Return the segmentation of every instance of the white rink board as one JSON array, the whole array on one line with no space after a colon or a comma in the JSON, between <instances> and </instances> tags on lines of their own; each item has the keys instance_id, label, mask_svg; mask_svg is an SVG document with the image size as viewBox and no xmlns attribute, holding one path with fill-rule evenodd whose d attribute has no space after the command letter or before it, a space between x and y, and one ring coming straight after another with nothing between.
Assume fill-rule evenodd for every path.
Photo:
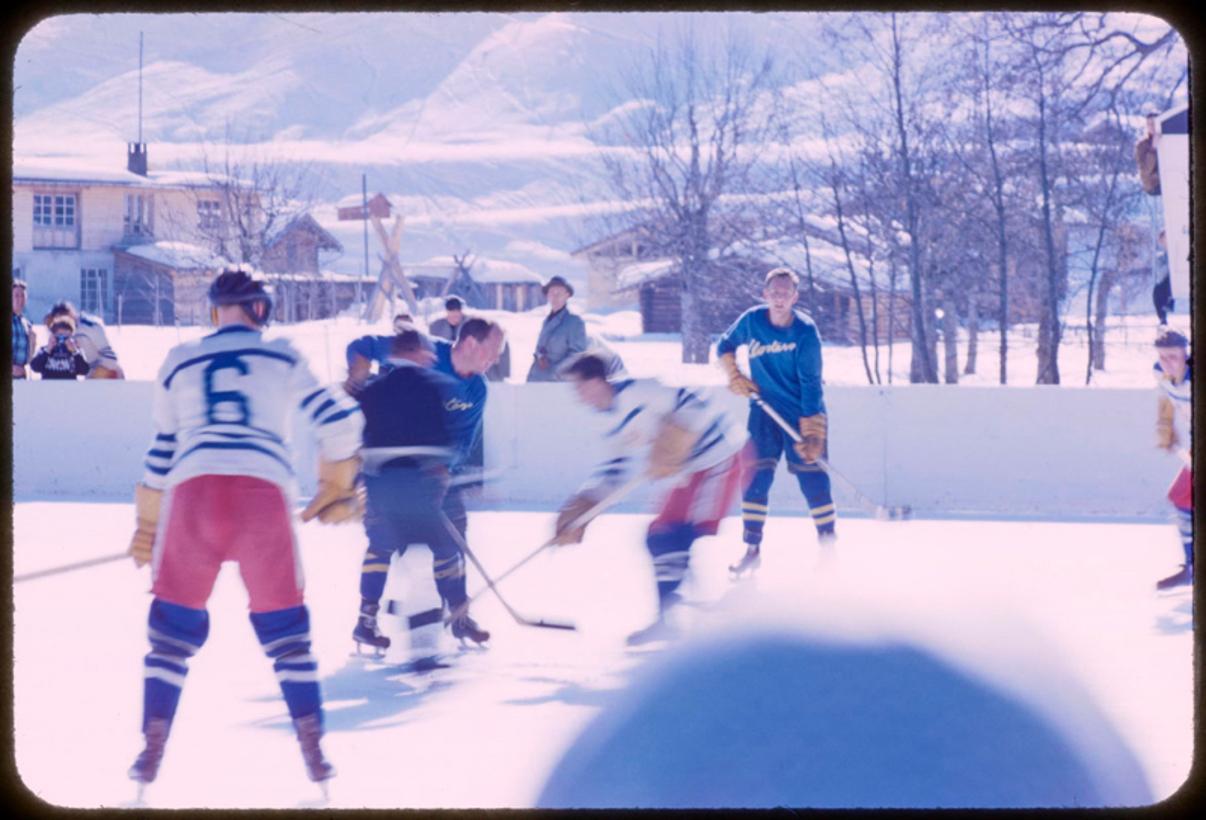
<instances>
[{"instance_id":1,"label":"white rink board","mask_svg":"<svg viewBox=\"0 0 1206 820\"><path fill-rule=\"evenodd\" d=\"M1147 390L1061 387L999 388L935 385L883 387L832 386L825 390L830 419L830 460L867 495L883 504L910 505L916 515L1087 516L1164 519L1168 507L1163 495L1180 462L1153 447L1156 392ZM14 496L17 500L47 498L127 499L140 475L143 455L150 438L150 382L62 382L14 382L13 415ZM491 383L486 415L486 468L503 468L502 476L486 489L480 505L548 508L556 505L584 479L603 452L599 437L605 418L579 405L565 384L512 385ZM804 509L795 480L781 467L771 494L772 511L799 513ZM311 438L299 435L296 460L303 496L313 491L315 453ZM744 401L720 388L709 388L710 394L744 416ZM837 481L834 492L841 509L860 512ZM655 488L636 493L624 509L642 506Z\"/></svg>"}]
</instances>

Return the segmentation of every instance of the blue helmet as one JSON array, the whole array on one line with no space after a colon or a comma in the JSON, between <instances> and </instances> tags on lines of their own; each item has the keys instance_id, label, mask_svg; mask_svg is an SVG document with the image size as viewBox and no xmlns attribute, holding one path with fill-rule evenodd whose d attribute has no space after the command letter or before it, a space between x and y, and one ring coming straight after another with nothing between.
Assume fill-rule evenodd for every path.
<instances>
[{"instance_id":1,"label":"blue helmet","mask_svg":"<svg viewBox=\"0 0 1206 820\"><path fill-rule=\"evenodd\" d=\"M251 319L259 326L267 325L271 316L273 304L271 287L260 277L241 267L224 269L213 281L208 292L208 299L211 306L240 305Z\"/></svg>"}]
</instances>

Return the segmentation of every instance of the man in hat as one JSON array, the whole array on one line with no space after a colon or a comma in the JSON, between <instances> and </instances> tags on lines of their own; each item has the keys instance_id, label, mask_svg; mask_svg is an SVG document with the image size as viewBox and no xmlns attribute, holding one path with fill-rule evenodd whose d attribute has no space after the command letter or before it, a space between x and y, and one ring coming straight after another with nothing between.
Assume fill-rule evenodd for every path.
<instances>
[{"instance_id":1,"label":"man in hat","mask_svg":"<svg viewBox=\"0 0 1206 820\"><path fill-rule=\"evenodd\" d=\"M574 292L572 287L566 279L558 275L552 277L542 288L551 309L543 322L534 353L534 360L527 377L528 382L556 381L560 379L559 368L572 357L586 350L588 346L584 322L581 317L569 311L567 305Z\"/></svg>"},{"instance_id":2,"label":"man in hat","mask_svg":"<svg viewBox=\"0 0 1206 820\"><path fill-rule=\"evenodd\" d=\"M1157 589L1162 590L1193 583L1193 530L1191 444L1192 418L1191 395L1191 360L1188 350L1188 339L1177 330L1163 329L1154 341L1158 359L1153 368L1153 374L1157 380L1159 395L1156 431L1158 447L1179 456L1184 463L1169 489L1168 497L1176 512L1178 528L1184 554L1184 562L1179 571L1157 582Z\"/></svg>"}]
</instances>

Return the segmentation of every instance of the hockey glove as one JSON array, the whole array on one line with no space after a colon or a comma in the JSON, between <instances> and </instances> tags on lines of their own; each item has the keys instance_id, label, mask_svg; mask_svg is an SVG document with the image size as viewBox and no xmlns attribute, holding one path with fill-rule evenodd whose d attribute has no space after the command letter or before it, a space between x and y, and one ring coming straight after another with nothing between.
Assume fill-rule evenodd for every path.
<instances>
[{"instance_id":1,"label":"hockey glove","mask_svg":"<svg viewBox=\"0 0 1206 820\"><path fill-rule=\"evenodd\" d=\"M719 361L728 376L728 386L731 391L745 398L758 393L757 385L740 371L733 353L726 353L719 356Z\"/></svg>"},{"instance_id":2,"label":"hockey glove","mask_svg":"<svg viewBox=\"0 0 1206 820\"><path fill-rule=\"evenodd\" d=\"M1167 451L1172 451L1179 441L1174 424L1175 409L1170 399L1164 396L1159 399L1156 429L1157 446Z\"/></svg>"},{"instance_id":3,"label":"hockey glove","mask_svg":"<svg viewBox=\"0 0 1206 820\"><path fill-rule=\"evenodd\" d=\"M113 369L101 364L95 364L87 375L88 379L124 379L124 375L120 368Z\"/></svg>"},{"instance_id":4,"label":"hockey glove","mask_svg":"<svg viewBox=\"0 0 1206 820\"><path fill-rule=\"evenodd\" d=\"M698 438L696 434L678 423L669 415L662 419L650 449L648 471L649 476L656 479L669 476L681 470Z\"/></svg>"},{"instance_id":5,"label":"hockey glove","mask_svg":"<svg viewBox=\"0 0 1206 820\"><path fill-rule=\"evenodd\" d=\"M598 501L593 495L586 493L578 493L568 499L560 508L555 528L555 535L551 542L555 545L565 545L581 543L588 521L582 522L579 526L571 528L572 524L581 516L597 505Z\"/></svg>"},{"instance_id":6,"label":"hockey glove","mask_svg":"<svg viewBox=\"0 0 1206 820\"><path fill-rule=\"evenodd\" d=\"M302 521L307 522L317 517L320 522L328 524L342 523L361 519L363 515L363 499L356 486L361 462L358 456L336 461L321 460L319 467L319 484L317 494L302 512Z\"/></svg>"},{"instance_id":7,"label":"hockey glove","mask_svg":"<svg viewBox=\"0 0 1206 820\"><path fill-rule=\"evenodd\" d=\"M793 445L794 449L805 463L814 463L823 455L827 430L827 417L823 412L809 416L802 417L798 420L801 440Z\"/></svg>"},{"instance_id":8,"label":"hockey glove","mask_svg":"<svg viewBox=\"0 0 1206 820\"><path fill-rule=\"evenodd\" d=\"M150 562L159 519L163 490L154 489L140 483L135 487L135 501L137 525L128 550L136 565L140 567Z\"/></svg>"}]
</instances>

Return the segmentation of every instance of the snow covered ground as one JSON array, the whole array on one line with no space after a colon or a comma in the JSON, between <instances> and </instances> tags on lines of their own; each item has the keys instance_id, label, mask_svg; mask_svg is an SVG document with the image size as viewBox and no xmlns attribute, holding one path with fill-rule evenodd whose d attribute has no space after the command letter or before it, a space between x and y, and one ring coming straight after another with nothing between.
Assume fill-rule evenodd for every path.
<instances>
[{"instance_id":1,"label":"snow covered ground","mask_svg":"<svg viewBox=\"0 0 1206 820\"><path fill-rule=\"evenodd\" d=\"M1073 792L1076 771L1046 767L1060 803L1151 803L1171 795L1189 774L1193 739L1191 592L1156 596L1151 582L1174 568L1180 555L1173 525L843 519L835 555L824 561L805 517L778 516L768 523L763 565L755 578L733 584L725 568L741 551L738 519L726 519L718 536L697 542L688 597L711 605L683 607L684 641L646 652L625 650L624 635L648 622L655 610L651 570L641 542L648 515L610 514L593 523L583 545L544 553L501 585L511 604L526 615L574 621L579 631L569 633L518 626L489 594L474 605L474 615L495 634L486 650L456 653L451 668L422 675L366 665L349 657L364 536L360 526L298 528L330 730L324 745L340 773L331 786L331 807L405 808L582 805L593 784L578 764L623 735L624 717L685 696L689 719L728 730L715 744L699 744L681 723L653 724L664 744L628 745L623 759L643 773L642 792L632 805L690 805L684 794L709 794L715 805L863 805L1007 804L1034 801L1032 737L975 700L933 703L957 679L1012 704L1048 727L1096 773L1098 789ZM127 806L136 791L124 772L137 752L148 574L125 562L14 584L15 760L24 785L49 804L74 807ZM307 781L273 676L245 617L246 598L234 568L226 568L211 599L211 638L194 660L160 778L146 794L151 807L286 808L315 805L319 790ZM122 550L134 517L130 504L22 502L14 506L14 573L21 573ZM756 691L765 710L743 702L733 715L779 715L799 695L792 680L837 702L873 690L879 694L850 713L799 702L811 756L822 766L855 731L877 754L857 763L866 792L844 792L832 782L808 794L779 768L750 773L731 739L743 736L766 755L790 758L801 743L799 728L726 721L733 691ZM846 647L869 661L834 681L823 668L782 665L783 677L728 668L728 700L708 697L706 677L683 690L657 686L687 659L714 658L777 634L826 647ZM495 575L542 542L551 527L552 513L480 511L471 514L470 543ZM869 680L887 645L917 649L928 673ZM996 755L995 792L955 775L968 753ZM912 714L915 707L966 719L923 728L874 716ZM700 784L666 761L667 748L681 750ZM727 793L714 774L725 760L736 774ZM876 760L909 760L908 768L875 771ZM483 586L471 568L470 594Z\"/></svg>"},{"instance_id":2,"label":"snow covered ground","mask_svg":"<svg viewBox=\"0 0 1206 820\"><path fill-rule=\"evenodd\" d=\"M640 314L634 309L609 313L584 312L588 335L598 338L619 353L631 374L641 377L658 377L677 385L723 384L723 373L714 365L684 365L681 361L681 343L677 334L642 334ZM346 376L345 349L349 342L364 334L390 334L388 318L369 325L349 316L326 320L274 326L267 332L290 337L308 357L320 379L341 380ZM1151 343L1155 336L1155 316L1113 317L1107 337L1107 370L1094 373L1093 386L1152 388L1151 366L1155 359ZM129 379L153 380L169 347L182 340L196 338L212 331L207 327L156 327L130 325L107 327L109 336ZM501 311L470 311L496 319L507 330L511 353L511 382L524 382L547 306L520 313ZM1033 386L1037 369L1035 354L1037 334L1035 326L1021 325L1012 329L1009 336L1009 385ZM867 385L860 347L827 344L824 349L824 373L827 384ZM1083 386L1088 344L1081 331L1067 330L1059 359L1063 385ZM991 386L999 384L999 335L992 332L980 333L977 373L960 377L960 385ZM893 383L908 384L911 345L907 341L893 344L891 368ZM881 382L888 383L888 346L879 348ZM444 314L439 300L425 300L428 321ZM1189 334L1189 318L1181 314L1171 317L1171 325ZM967 339L964 330L959 345L960 369L966 363ZM582 309L575 303L570 303L575 313ZM874 369L873 350L867 350Z\"/></svg>"}]
</instances>

